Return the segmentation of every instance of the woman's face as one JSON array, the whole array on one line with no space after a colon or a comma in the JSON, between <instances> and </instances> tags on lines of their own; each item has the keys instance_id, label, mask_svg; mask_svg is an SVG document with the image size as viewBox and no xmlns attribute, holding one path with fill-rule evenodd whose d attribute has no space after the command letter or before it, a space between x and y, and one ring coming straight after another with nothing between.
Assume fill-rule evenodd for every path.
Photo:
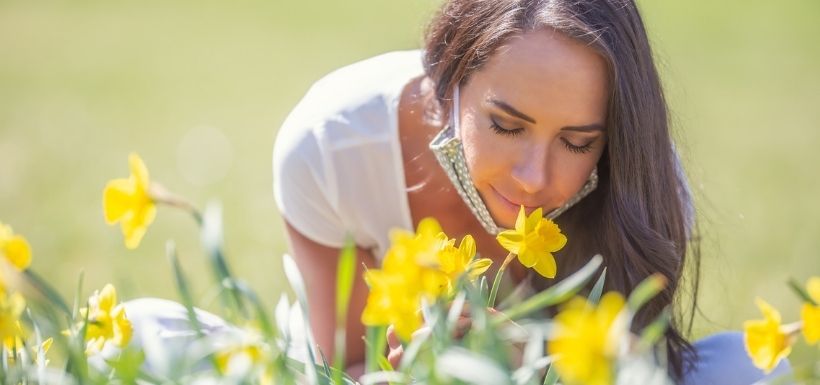
<instances>
[{"instance_id":1,"label":"woman's face","mask_svg":"<svg viewBox=\"0 0 820 385\"><path fill-rule=\"evenodd\" d=\"M460 133L469 170L475 185L495 221L503 227L513 227L520 205L524 205L528 213L540 207L547 212L561 206L581 189L601 156L607 141L605 127L608 98L608 80L605 60L592 49L553 30L542 29L514 37L496 52L480 71L476 72L460 90Z\"/></svg>"}]
</instances>

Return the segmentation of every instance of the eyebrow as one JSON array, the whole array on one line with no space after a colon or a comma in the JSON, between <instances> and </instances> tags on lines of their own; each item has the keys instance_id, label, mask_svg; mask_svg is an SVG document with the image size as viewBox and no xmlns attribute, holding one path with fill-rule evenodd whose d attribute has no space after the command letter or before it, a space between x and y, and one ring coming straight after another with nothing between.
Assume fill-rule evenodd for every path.
<instances>
[{"instance_id":1,"label":"eyebrow","mask_svg":"<svg viewBox=\"0 0 820 385\"><path fill-rule=\"evenodd\" d=\"M536 123L535 119L519 111L508 104L500 100L492 98L489 98L487 101L499 108L505 112L510 115L526 121L534 124Z\"/></svg>"},{"instance_id":2,"label":"eyebrow","mask_svg":"<svg viewBox=\"0 0 820 385\"><path fill-rule=\"evenodd\" d=\"M488 102L492 104L510 115L534 124L536 123L535 119L516 109L505 102L494 98L488 98ZM574 126L566 126L560 129L563 131L577 131L582 132L605 131L605 127L600 124L588 124L590 125Z\"/></svg>"}]
</instances>

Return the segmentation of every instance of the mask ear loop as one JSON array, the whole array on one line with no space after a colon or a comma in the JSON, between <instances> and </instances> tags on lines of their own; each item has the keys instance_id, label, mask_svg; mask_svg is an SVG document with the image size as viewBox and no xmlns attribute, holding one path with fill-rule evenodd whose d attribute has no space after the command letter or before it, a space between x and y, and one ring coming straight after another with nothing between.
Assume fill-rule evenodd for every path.
<instances>
[{"instance_id":1,"label":"mask ear loop","mask_svg":"<svg viewBox=\"0 0 820 385\"><path fill-rule=\"evenodd\" d=\"M453 110L451 120L453 127L454 137L460 139L460 92L459 85L456 85L454 89L453 102Z\"/></svg>"}]
</instances>

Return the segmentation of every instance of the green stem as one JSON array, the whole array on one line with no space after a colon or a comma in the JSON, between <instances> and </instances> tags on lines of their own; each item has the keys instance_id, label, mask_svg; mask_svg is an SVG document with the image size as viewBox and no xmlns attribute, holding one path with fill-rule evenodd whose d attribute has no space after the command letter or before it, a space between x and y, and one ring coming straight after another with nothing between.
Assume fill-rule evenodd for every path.
<instances>
[{"instance_id":1,"label":"green stem","mask_svg":"<svg viewBox=\"0 0 820 385\"><path fill-rule=\"evenodd\" d=\"M496 275L494 279L489 298L487 305L489 307L494 308L497 294L502 276L510 262L515 258L515 254L509 253L503 262Z\"/></svg>"}]
</instances>

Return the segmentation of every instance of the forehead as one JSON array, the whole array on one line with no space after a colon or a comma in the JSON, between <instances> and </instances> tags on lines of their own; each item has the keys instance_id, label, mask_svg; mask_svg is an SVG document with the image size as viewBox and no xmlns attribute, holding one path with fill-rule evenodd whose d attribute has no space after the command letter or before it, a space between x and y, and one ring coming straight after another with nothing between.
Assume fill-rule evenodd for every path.
<instances>
[{"instance_id":1,"label":"forehead","mask_svg":"<svg viewBox=\"0 0 820 385\"><path fill-rule=\"evenodd\" d=\"M558 118L565 124L569 118L573 123L589 124L593 118L600 124L605 116L608 97L608 74L606 62L595 50L552 29L541 29L512 37L505 45L499 48L482 69L474 74L469 83L488 98L501 99L540 121L549 117Z\"/></svg>"}]
</instances>

